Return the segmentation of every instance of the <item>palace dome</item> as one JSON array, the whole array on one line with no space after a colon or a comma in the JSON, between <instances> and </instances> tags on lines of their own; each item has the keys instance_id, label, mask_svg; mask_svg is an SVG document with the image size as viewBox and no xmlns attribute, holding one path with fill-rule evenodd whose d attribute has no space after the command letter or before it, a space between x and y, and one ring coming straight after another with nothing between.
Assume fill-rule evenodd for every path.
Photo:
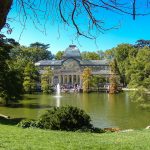
<instances>
[{"instance_id":1,"label":"palace dome","mask_svg":"<svg viewBox=\"0 0 150 150\"><path fill-rule=\"evenodd\" d=\"M63 58L74 58L81 59L81 57L80 50L75 46L77 45L69 45L68 49L67 47L63 55Z\"/></svg>"}]
</instances>

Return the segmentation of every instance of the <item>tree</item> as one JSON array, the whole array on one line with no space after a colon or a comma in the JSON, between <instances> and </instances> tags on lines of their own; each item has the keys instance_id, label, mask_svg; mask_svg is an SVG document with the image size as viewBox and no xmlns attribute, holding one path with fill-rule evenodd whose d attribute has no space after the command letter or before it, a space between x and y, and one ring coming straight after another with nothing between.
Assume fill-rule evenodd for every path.
<instances>
[{"instance_id":1,"label":"tree","mask_svg":"<svg viewBox=\"0 0 150 150\"><path fill-rule=\"evenodd\" d=\"M30 44L30 47L28 48L28 52L31 57L32 61L36 62L42 60L50 60L54 58L54 57L50 51L48 50L49 46L49 44L46 44L37 42L35 43Z\"/></svg>"},{"instance_id":2,"label":"tree","mask_svg":"<svg viewBox=\"0 0 150 150\"><path fill-rule=\"evenodd\" d=\"M96 28L98 32L102 32L114 27L107 28L104 26L105 24L104 20L102 20L102 15L95 15L97 14L101 14L102 11L109 11L115 13L122 14L126 14L132 16L135 21L136 16L141 16L148 15L149 13L149 0L143 0L141 3L141 0L134 0L130 1L126 0L123 2L119 0L101 0L97 1L85 0L80 1L76 0L67 1L65 0L53 0L49 1L49 0L44 1L16 0L1 0L0 3L0 31L6 24L6 19L9 12L12 7L12 9L16 6L20 7L16 10L19 10L18 15L19 19L20 19L22 24L25 26L27 19L31 19L32 20L34 25L40 24L41 22L40 21L44 18L46 22L50 17L50 19L55 18L56 22L62 22L66 25L74 27L78 36L82 35L83 36L89 38L94 39L97 34L97 31L95 34L94 29ZM79 25L83 23L85 25L84 27L81 25ZM56 15L57 17L59 19L56 19ZM81 23L79 23L79 19Z\"/></svg>"},{"instance_id":3,"label":"tree","mask_svg":"<svg viewBox=\"0 0 150 150\"><path fill-rule=\"evenodd\" d=\"M48 49L50 46L50 44L46 44L38 42L34 42L36 43L32 43L31 42L30 47L38 48L37 49L39 48L44 50L48 50Z\"/></svg>"},{"instance_id":4,"label":"tree","mask_svg":"<svg viewBox=\"0 0 150 150\"><path fill-rule=\"evenodd\" d=\"M136 88L140 86L144 86L145 88L150 89L150 48L146 47L143 48L139 50L137 55L136 55L135 59L132 59L131 62L131 66L129 68L128 72L130 73L131 77L131 79L129 83L129 86Z\"/></svg>"},{"instance_id":5,"label":"tree","mask_svg":"<svg viewBox=\"0 0 150 150\"><path fill-rule=\"evenodd\" d=\"M109 88L109 92L110 94L114 94L118 92L118 79L117 75L118 77L118 72L119 72L116 60L115 59L110 63L111 69L111 74L109 80L110 85Z\"/></svg>"},{"instance_id":6,"label":"tree","mask_svg":"<svg viewBox=\"0 0 150 150\"><path fill-rule=\"evenodd\" d=\"M44 94L45 93L51 93L52 91L52 86L51 88L52 84L51 86L52 82L52 79L53 73L50 67L46 67L43 69L43 73L41 75L41 88Z\"/></svg>"},{"instance_id":7,"label":"tree","mask_svg":"<svg viewBox=\"0 0 150 150\"><path fill-rule=\"evenodd\" d=\"M25 68L24 71L24 79L23 84L24 90L26 93L30 93L30 94L36 90L36 86L38 79L38 71L33 62L28 62L28 63Z\"/></svg>"},{"instance_id":8,"label":"tree","mask_svg":"<svg viewBox=\"0 0 150 150\"><path fill-rule=\"evenodd\" d=\"M11 8L13 0L1 0L0 3L0 31L6 24L6 22L7 16Z\"/></svg>"},{"instance_id":9,"label":"tree","mask_svg":"<svg viewBox=\"0 0 150 150\"><path fill-rule=\"evenodd\" d=\"M138 51L138 52L135 57L130 60L131 62L131 64L127 72L130 77L129 85L127 85L131 88L136 88L137 90L130 94L130 96L133 102L137 102L142 109L146 109L148 110L150 109L150 105L149 103L150 99L149 95L150 87L150 49L149 47L145 47L141 48L139 46Z\"/></svg>"},{"instance_id":10,"label":"tree","mask_svg":"<svg viewBox=\"0 0 150 150\"><path fill-rule=\"evenodd\" d=\"M83 52L81 53L82 59L89 60L99 60L100 58L99 54L98 54L95 52Z\"/></svg>"},{"instance_id":11,"label":"tree","mask_svg":"<svg viewBox=\"0 0 150 150\"><path fill-rule=\"evenodd\" d=\"M114 94L118 92L117 91L118 86L116 85L118 85L117 81L117 77L116 74L112 73L110 76L109 81L110 84L109 91L110 94Z\"/></svg>"},{"instance_id":12,"label":"tree","mask_svg":"<svg viewBox=\"0 0 150 150\"><path fill-rule=\"evenodd\" d=\"M99 86L99 84L104 84L106 81L105 77L101 75L92 75L92 77L90 85L93 87L94 87L98 88Z\"/></svg>"},{"instance_id":13,"label":"tree","mask_svg":"<svg viewBox=\"0 0 150 150\"><path fill-rule=\"evenodd\" d=\"M99 56L100 60L104 59L105 57L105 52L101 51L103 50L98 50L97 53Z\"/></svg>"},{"instance_id":14,"label":"tree","mask_svg":"<svg viewBox=\"0 0 150 150\"><path fill-rule=\"evenodd\" d=\"M12 48L9 44L5 43L4 43L0 41L1 46L0 47L0 98L2 98L5 102L7 104L11 101L17 100L20 99L22 92L22 86L20 76L20 72L16 69L10 66L11 62L11 60L9 54L11 48Z\"/></svg>"},{"instance_id":15,"label":"tree","mask_svg":"<svg viewBox=\"0 0 150 150\"><path fill-rule=\"evenodd\" d=\"M83 90L83 92L89 92L90 85L92 74L91 73L91 69L89 68L85 68L83 71L82 75L82 79L83 85L82 84Z\"/></svg>"},{"instance_id":16,"label":"tree","mask_svg":"<svg viewBox=\"0 0 150 150\"><path fill-rule=\"evenodd\" d=\"M104 58L107 59L113 59L114 57L114 48L107 50L104 52Z\"/></svg>"},{"instance_id":17,"label":"tree","mask_svg":"<svg viewBox=\"0 0 150 150\"><path fill-rule=\"evenodd\" d=\"M0 97L4 99L6 102L7 103L9 96L9 91L7 89L6 85L9 69L9 67L6 61L9 60L9 55L7 50L2 47L0 47Z\"/></svg>"},{"instance_id":18,"label":"tree","mask_svg":"<svg viewBox=\"0 0 150 150\"><path fill-rule=\"evenodd\" d=\"M135 45L134 46L138 48L142 48L146 46L149 47L150 47L150 40L139 39L141 40L137 40Z\"/></svg>"},{"instance_id":19,"label":"tree","mask_svg":"<svg viewBox=\"0 0 150 150\"><path fill-rule=\"evenodd\" d=\"M124 86L128 85L127 84L126 78L125 74L126 76L126 71L130 65L129 54L129 53L134 47L132 45L128 44L122 44L118 45L115 49L114 47L114 56L117 63L117 67L118 65L119 72L121 83L123 83Z\"/></svg>"},{"instance_id":20,"label":"tree","mask_svg":"<svg viewBox=\"0 0 150 150\"><path fill-rule=\"evenodd\" d=\"M19 46L21 45L16 46L12 49L11 49L10 53L10 57L11 57L13 61L13 65L21 69L24 69L25 65L30 61L34 62L34 63L41 60L49 60L53 58L53 56L50 51L47 50L47 45L49 44L38 43L39 42L31 44L31 47ZM36 45L37 44L37 47Z\"/></svg>"},{"instance_id":21,"label":"tree","mask_svg":"<svg viewBox=\"0 0 150 150\"><path fill-rule=\"evenodd\" d=\"M58 51L55 56L56 61L57 60L61 60L63 56L64 52L65 51Z\"/></svg>"}]
</instances>

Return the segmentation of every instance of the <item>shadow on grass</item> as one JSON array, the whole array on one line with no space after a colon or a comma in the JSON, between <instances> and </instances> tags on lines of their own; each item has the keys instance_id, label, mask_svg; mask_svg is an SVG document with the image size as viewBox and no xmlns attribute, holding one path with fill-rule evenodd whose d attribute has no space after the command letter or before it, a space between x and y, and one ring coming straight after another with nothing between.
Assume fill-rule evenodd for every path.
<instances>
[{"instance_id":1,"label":"shadow on grass","mask_svg":"<svg viewBox=\"0 0 150 150\"><path fill-rule=\"evenodd\" d=\"M20 121L24 119L25 118L12 118L8 119L1 117L0 118L0 124L9 125L17 125Z\"/></svg>"}]
</instances>

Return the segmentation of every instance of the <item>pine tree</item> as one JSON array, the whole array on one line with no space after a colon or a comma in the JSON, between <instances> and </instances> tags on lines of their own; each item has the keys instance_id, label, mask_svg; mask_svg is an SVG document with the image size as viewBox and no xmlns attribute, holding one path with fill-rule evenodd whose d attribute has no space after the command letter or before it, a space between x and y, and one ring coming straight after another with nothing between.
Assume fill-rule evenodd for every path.
<instances>
[{"instance_id":1,"label":"pine tree","mask_svg":"<svg viewBox=\"0 0 150 150\"><path fill-rule=\"evenodd\" d=\"M51 89L52 85L51 86L52 82L52 79L53 73L50 67L45 67L44 70L43 74L41 76L41 88L44 94L45 93L51 93L52 91L52 87Z\"/></svg>"},{"instance_id":2,"label":"pine tree","mask_svg":"<svg viewBox=\"0 0 150 150\"><path fill-rule=\"evenodd\" d=\"M117 76L118 72L119 73L117 65L115 58L110 65L111 67L111 74L109 80L110 84L109 91L110 94L114 94L117 93L118 89Z\"/></svg>"},{"instance_id":3,"label":"pine tree","mask_svg":"<svg viewBox=\"0 0 150 150\"><path fill-rule=\"evenodd\" d=\"M24 90L26 93L30 93L30 94L37 89L36 88L36 87L38 79L38 71L34 64L35 63L29 62L25 68L24 71L24 80L23 84Z\"/></svg>"},{"instance_id":4,"label":"pine tree","mask_svg":"<svg viewBox=\"0 0 150 150\"><path fill-rule=\"evenodd\" d=\"M82 75L82 79L83 85L82 84L83 88L83 92L89 92L90 85L92 74L91 73L91 69L89 68L85 68L83 71Z\"/></svg>"}]
</instances>

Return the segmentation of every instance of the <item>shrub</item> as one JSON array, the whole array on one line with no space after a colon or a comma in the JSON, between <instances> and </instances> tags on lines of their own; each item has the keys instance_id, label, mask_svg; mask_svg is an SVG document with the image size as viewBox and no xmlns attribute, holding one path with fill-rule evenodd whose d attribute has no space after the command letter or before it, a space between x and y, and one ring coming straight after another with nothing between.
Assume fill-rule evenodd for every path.
<instances>
[{"instance_id":1,"label":"shrub","mask_svg":"<svg viewBox=\"0 0 150 150\"><path fill-rule=\"evenodd\" d=\"M25 119L23 120L19 123L16 125L23 128L36 127L37 127L36 122L35 120L27 120Z\"/></svg>"},{"instance_id":2,"label":"shrub","mask_svg":"<svg viewBox=\"0 0 150 150\"><path fill-rule=\"evenodd\" d=\"M92 126L90 122L91 120L89 115L88 115L82 110L76 107L68 106L69 107L52 108L52 109L47 111L46 113L41 116L37 123L37 127L38 127L45 129L60 130L75 131L84 128L84 129L88 129L92 128Z\"/></svg>"}]
</instances>

